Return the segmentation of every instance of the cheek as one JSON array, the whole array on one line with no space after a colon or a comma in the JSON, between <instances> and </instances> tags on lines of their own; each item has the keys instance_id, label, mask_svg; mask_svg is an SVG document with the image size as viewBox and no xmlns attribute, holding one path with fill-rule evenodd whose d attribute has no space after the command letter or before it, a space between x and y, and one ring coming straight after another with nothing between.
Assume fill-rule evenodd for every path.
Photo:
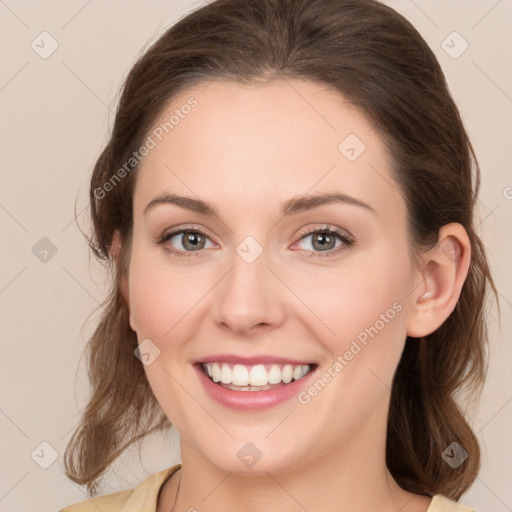
<instances>
[{"instance_id":1,"label":"cheek","mask_svg":"<svg viewBox=\"0 0 512 512\"><path fill-rule=\"evenodd\" d=\"M129 280L130 309L133 316L139 341L148 338L160 346L172 339L174 347L182 339L186 339L194 316L201 308L201 301L205 296L211 286L210 282L211 278L202 266L184 265L170 262L163 251L149 251L134 244L130 265Z\"/></svg>"},{"instance_id":2,"label":"cheek","mask_svg":"<svg viewBox=\"0 0 512 512\"><path fill-rule=\"evenodd\" d=\"M283 279L300 300L315 314L315 318L337 339L352 338L361 331L379 321L381 313L385 315L385 320L398 318L397 310L404 307L404 298L409 291L408 270L408 261L406 257L398 255L390 248L383 247L364 254L354 254L334 265L316 267L311 264L307 267L303 265L296 268L283 269Z\"/></svg>"},{"instance_id":3,"label":"cheek","mask_svg":"<svg viewBox=\"0 0 512 512\"><path fill-rule=\"evenodd\" d=\"M314 314L309 326L317 341L323 344L333 362L341 355L345 366L342 373L356 381L376 379L369 369L389 383L399 360L406 336L406 298L410 290L409 273L410 269L407 252L397 253L389 243L363 255L340 261L339 267L318 268L308 273L288 271L290 286Z\"/></svg>"}]
</instances>

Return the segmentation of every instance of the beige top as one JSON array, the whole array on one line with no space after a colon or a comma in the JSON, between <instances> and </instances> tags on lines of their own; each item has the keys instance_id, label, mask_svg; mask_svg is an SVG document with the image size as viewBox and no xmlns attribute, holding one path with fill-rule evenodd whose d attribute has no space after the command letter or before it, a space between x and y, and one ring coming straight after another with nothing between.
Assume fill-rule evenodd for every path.
<instances>
[{"instance_id":1,"label":"beige top","mask_svg":"<svg viewBox=\"0 0 512 512\"><path fill-rule=\"evenodd\" d=\"M60 510L60 512L156 512L157 501L159 492L165 481L175 472L181 468L181 464L176 465L152 475L143 481L136 487L132 490L127 490L92 498L70 506ZM435 495L427 511L425 512L476 512L472 509L458 504L441 495Z\"/></svg>"}]
</instances>

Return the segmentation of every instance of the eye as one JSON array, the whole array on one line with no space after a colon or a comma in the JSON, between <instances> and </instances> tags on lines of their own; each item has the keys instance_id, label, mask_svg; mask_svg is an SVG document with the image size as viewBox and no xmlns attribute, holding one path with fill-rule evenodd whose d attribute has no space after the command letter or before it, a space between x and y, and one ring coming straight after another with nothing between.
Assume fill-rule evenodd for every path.
<instances>
[{"instance_id":1,"label":"eye","mask_svg":"<svg viewBox=\"0 0 512 512\"><path fill-rule=\"evenodd\" d=\"M164 233L156 243L164 246L165 251L180 257L183 256L199 256L202 250L212 246L207 246L208 236L199 229L191 228L184 228L179 230Z\"/></svg>"},{"instance_id":2,"label":"eye","mask_svg":"<svg viewBox=\"0 0 512 512\"><path fill-rule=\"evenodd\" d=\"M337 228L332 228L329 226L322 227L300 233L301 238L298 243L302 242L311 237L309 243L303 245L310 246L300 252L306 256L311 257L320 257L333 256L349 248L354 244L354 240L346 233ZM188 227L177 230L163 233L156 243L163 246L165 251L179 257L196 257L202 255L204 249L210 248L214 245L206 234L198 228L192 227Z\"/></svg>"},{"instance_id":3,"label":"eye","mask_svg":"<svg viewBox=\"0 0 512 512\"><path fill-rule=\"evenodd\" d=\"M339 253L351 247L354 243L353 239L347 234L336 228L332 228L329 226L323 226L323 227L307 231L301 234L302 235L299 242L301 242L310 238L310 241L304 245L309 246L306 250L306 252L312 252L312 254L305 254L303 255L314 257L320 256L321 257L337 255ZM337 240L341 243L336 244Z\"/></svg>"}]
</instances>

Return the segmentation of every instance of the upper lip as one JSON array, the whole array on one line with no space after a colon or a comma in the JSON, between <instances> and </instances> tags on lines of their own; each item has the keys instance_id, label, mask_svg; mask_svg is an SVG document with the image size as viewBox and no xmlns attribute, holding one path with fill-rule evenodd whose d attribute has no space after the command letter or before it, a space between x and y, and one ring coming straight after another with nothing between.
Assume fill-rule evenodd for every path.
<instances>
[{"instance_id":1,"label":"upper lip","mask_svg":"<svg viewBox=\"0 0 512 512\"><path fill-rule=\"evenodd\" d=\"M232 355L234 354L215 354L217 355L206 356L194 361L195 364L211 362L223 362L235 364L249 365L277 363L282 364L301 365L316 364L309 361L292 359L269 355L256 355L251 357Z\"/></svg>"}]
</instances>

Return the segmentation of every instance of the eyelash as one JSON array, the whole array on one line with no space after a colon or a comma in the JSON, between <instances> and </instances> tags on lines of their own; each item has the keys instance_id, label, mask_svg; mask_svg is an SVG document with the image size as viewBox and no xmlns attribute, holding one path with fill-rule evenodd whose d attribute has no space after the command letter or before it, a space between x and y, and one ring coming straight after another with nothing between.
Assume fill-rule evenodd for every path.
<instances>
[{"instance_id":1,"label":"eyelash","mask_svg":"<svg viewBox=\"0 0 512 512\"><path fill-rule=\"evenodd\" d=\"M317 251L299 250L305 257L331 257L343 251L351 248L354 244L354 240L339 229L328 226L308 230L299 234L299 241L313 234L327 234L330 236L336 235L343 243L339 248L323 251ZM193 226L166 233L164 232L156 242L157 245L163 245L174 236L185 233L192 233L199 234L207 238L209 238L204 232ZM163 249L174 256L181 257L199 257L205 249L201 249L197 251L184 251L178 250L167 246ZM311 252L314 254L303 254Z\"/></svg>"}]
</instances>

